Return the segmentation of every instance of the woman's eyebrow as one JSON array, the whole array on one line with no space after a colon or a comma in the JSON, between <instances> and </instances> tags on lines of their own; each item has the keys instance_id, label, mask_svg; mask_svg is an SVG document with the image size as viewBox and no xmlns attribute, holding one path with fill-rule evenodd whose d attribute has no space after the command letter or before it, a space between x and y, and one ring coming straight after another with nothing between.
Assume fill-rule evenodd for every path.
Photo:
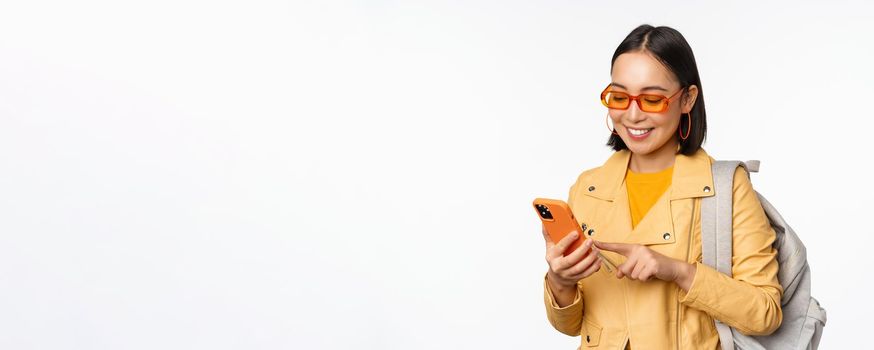
<instances>
[{"instance_id":1,"label":"woman's eyebrow","mask_svg":"<svg viewBox=\"0 0 874 350\"><path fill-rule=\"evenodd\" d=\"M667 92L668 90L660 86L654 85L656 86L648 86L641 89L641 91L652 90L658 90ZM626 89L627 91L627 88L623 85L613 82L611 82L610 86L615 86L619 88Z\"/></svg>"}]
</instances>

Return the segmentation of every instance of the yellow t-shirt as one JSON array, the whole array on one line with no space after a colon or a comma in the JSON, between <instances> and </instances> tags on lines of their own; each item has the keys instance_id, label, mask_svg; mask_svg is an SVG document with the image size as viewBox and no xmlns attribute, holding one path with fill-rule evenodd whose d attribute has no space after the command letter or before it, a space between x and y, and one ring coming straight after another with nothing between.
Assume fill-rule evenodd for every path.
<instances>
[{"instance_id":1,"label":"yellow t-shirt","mask_svg":"<svg viewBox=\"0 0 874 350\"><path fill-rule=\"evenodd\" d=\"M673 166L664 170L653 173L635 173L629 168L626 173L625 179L633 228L640 222L649 210L661 196L670 185L672 180Z\"/></svg>"},{"instance_id":2,"label":"yellow t-shirt","mask_svg":"<svg viewBox=\"0 0 874 350\"><path fill-rule=\"evenodd\" d=\"M636 227L650 209L670 185L672 180L673 166L664 170L653 173L636 173L628 169L625 178L630 210L632 219L632 228ZM629 342L626 347L626 350L632 349Z\"/></svg>"}]
</instances>

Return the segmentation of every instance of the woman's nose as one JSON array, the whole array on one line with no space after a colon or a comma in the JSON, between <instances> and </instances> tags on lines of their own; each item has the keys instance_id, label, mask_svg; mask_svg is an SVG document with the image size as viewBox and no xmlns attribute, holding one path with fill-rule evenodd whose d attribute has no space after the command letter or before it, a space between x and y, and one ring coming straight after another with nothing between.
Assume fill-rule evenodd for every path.
<instances>
[{"instance_id":1,"label":"woman's nose","mask_svg":"<svg viewBox=\"0 0 874 350\"><path fill-rule=\"evenodd\" d=\"M639 106L637 101L632 101L626 113L626 117L630 122L635 123L640 121L644 119L644 112L640 110Z\"/></svg>"}]
</instances>

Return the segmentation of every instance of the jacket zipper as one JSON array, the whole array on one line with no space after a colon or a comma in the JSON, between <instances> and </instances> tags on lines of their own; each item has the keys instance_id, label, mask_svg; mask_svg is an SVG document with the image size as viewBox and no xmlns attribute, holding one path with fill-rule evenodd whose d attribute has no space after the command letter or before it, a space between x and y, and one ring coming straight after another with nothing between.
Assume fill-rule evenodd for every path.
<instances>
[{"instance_id":1,"label":"jacket zipper","mask_svg":"<svg viewBox=\"0 0 874 350\"><path fill-rule=\"evenodd\" d=\"M696 217L696 207L700 207L700 199L693 199L693 210L690 223L689 229L689 233L687 237L687 253L684 261L688 264L691 254L691 250L693 239L694 225ZM677 306L677 350L681 349L682 339L681 335L683 323L682 322L682 315L681 310L682 306L678 301Z\"/></svg>"}]
</instances>

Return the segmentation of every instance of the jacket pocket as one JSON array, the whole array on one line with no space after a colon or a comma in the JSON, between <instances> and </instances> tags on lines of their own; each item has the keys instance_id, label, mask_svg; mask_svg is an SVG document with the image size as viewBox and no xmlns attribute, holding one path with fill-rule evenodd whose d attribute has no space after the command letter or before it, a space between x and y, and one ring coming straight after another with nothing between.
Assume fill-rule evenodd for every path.
<instances>
[{"instance_id":1,"label":"jacket pocket","mask_svg":"<svg viewBox=\"0 0 874 350\"><path fill-rule=\"evenodd\" d=\"M585 317L583 321L582 337L584 344L588 347L595 347L599 345L602 329L603 328Z\"/></svg>"}]
</instances>

